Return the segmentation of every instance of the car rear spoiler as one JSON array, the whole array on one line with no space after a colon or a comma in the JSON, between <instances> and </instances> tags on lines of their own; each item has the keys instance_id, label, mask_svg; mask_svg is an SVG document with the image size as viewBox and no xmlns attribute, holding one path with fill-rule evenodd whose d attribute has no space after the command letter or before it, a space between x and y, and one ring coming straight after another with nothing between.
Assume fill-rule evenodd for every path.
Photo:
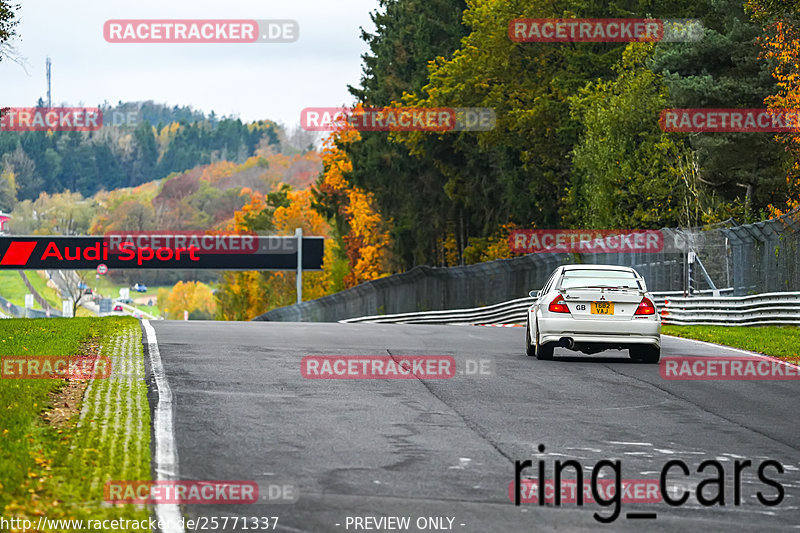
<instances>
[{"instance_id":1,"label":"car rear spoiler","mask_svg":"<svg viewBox=\"0 0 800 533\"><path fill-rule=\"evenodd\" d=\"M640 288L633 289L635 288L625 289L627 288L614 289L617 290L621 290L634 291L638 292L643 297L648 291ZM557 289L557 293L564 295L571 289L569 288L561 288ZM605 291L605 288L600 288L601 292ZM640 278L637 278L637 282Z\"/></svg>"}]
</instances>

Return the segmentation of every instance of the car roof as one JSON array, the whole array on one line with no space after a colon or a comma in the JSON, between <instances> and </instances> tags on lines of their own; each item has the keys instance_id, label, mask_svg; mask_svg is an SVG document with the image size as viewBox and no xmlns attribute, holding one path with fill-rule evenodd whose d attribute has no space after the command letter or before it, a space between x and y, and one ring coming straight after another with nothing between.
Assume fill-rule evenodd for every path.
<instances>
[{"instance_id":1,"label":"car roof","mask_svg":"<svg viewBox=\"0 0 800 533\"><path fill-rule=\"evenodd\" d=\"M581 264L579 265L563 265L564 271L579 270L612 270L634 272L636 271L633 268L624 266L614 265Z\"/></svg>"}]
</instances>

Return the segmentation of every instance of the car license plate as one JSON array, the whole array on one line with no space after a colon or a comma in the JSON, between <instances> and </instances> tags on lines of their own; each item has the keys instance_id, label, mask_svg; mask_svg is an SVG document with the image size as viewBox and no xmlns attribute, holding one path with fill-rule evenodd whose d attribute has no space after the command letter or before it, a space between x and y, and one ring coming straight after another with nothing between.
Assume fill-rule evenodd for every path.
<instances>
[{"instance_id":1,"label":"car license plate","mask_svg":"<svg viewBox=\"0 0 800 533\"><path fill-rule=\"evenodd\" d=\"M591 302L591 314L614 315L614 305L612 302L602 301Z\"/></svg>"}]
</instances>

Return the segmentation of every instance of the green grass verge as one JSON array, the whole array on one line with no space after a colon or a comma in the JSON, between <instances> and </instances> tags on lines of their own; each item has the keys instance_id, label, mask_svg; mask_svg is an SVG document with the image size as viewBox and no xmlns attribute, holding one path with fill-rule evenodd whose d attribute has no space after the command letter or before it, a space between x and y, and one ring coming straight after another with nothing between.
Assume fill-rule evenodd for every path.
<instances>
[{"instance_id":1,"label":"green grass verge","mask_svg":"<svg viewBox=\"0 0 800 533\"><path fill-rule=\"evenodd\" d=\"M12 303L21 307L25 305L25 295L30 293L27 287L19 274L16 270L0 270L0 295L8 300ZM41 309L37 302L33 305L35 309Z\"/></svg>"},{"instance_id":2,"label":"green grass verge","mask_svg":"<svg viewBox=\"0 0 800 533\"><path fill-rule=\"evenodd\" d=\"M791 326L746 327L742 326L685 326L663 325L662 333L679 337L695 339L733 347L782 358L795 360L800 359L800 328Z\"/></svg>"},{"instance_id":3,"label":"green grass verge","mask_svg":"<svg viewBox=\"0 0 800 533\"><path fill-rule=\"evenodd\" d=\"M84 414L80 423L77 411L65 424L54 426L45 421L41 415L53 407L53 395L67 387L67 381L50 379L0 379L0 512L5 518L24 517L31 519L43 515L51 519L147 519L150 512L141 505L105 505L103 492L106 482L112 480L150 480L150 419L144 379L107 379L90 380L83 397ZM102 355L115 356L113 348L122 337L126 340L137 377L143 377L143 351L138 320L126 317L18 320L0 320L0 356L36 355L79 355L87 342L102 345Z\"/></svg>"},{"instance_id":4,"label":"green grass verge","mask_svg":"<svg viewBox=\"0 0 800 533\"><path fill-rule=\"evenodd\" d=\"M97 316L87 309L81 306L78 306L76 310L76 317L95 317Z\"/></svg>"},{"instance_id":5,"label":"green grass verge","mask_svg":"<svg viewBox=\"0 0 800 533\"><path fill-rule=\"evenodd\" d=\"M31 284L37 292L57 310L61 310L62 300L59 292L51 287L47 286L47 280L43 271L41 273L38 271L28 271L26 274Z\"/></svg>"}]
</instances>

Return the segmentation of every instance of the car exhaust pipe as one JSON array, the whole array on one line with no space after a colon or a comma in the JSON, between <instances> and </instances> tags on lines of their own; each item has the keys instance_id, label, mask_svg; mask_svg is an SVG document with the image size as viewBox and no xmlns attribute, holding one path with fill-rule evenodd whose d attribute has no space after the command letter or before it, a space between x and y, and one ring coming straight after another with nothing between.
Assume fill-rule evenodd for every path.
<instances>
[{"instance_id":1,"label":"car exhaust pipe","mask_svg":"<svg viewBox=\"0 0 800 533\"><path fill-rule=\"evenodd\" d=\"M559 346L572 350L574 348L574 344L575 344L573 339L568 337L562 337L559 341Z\"/></svg>"}]
</instances>

